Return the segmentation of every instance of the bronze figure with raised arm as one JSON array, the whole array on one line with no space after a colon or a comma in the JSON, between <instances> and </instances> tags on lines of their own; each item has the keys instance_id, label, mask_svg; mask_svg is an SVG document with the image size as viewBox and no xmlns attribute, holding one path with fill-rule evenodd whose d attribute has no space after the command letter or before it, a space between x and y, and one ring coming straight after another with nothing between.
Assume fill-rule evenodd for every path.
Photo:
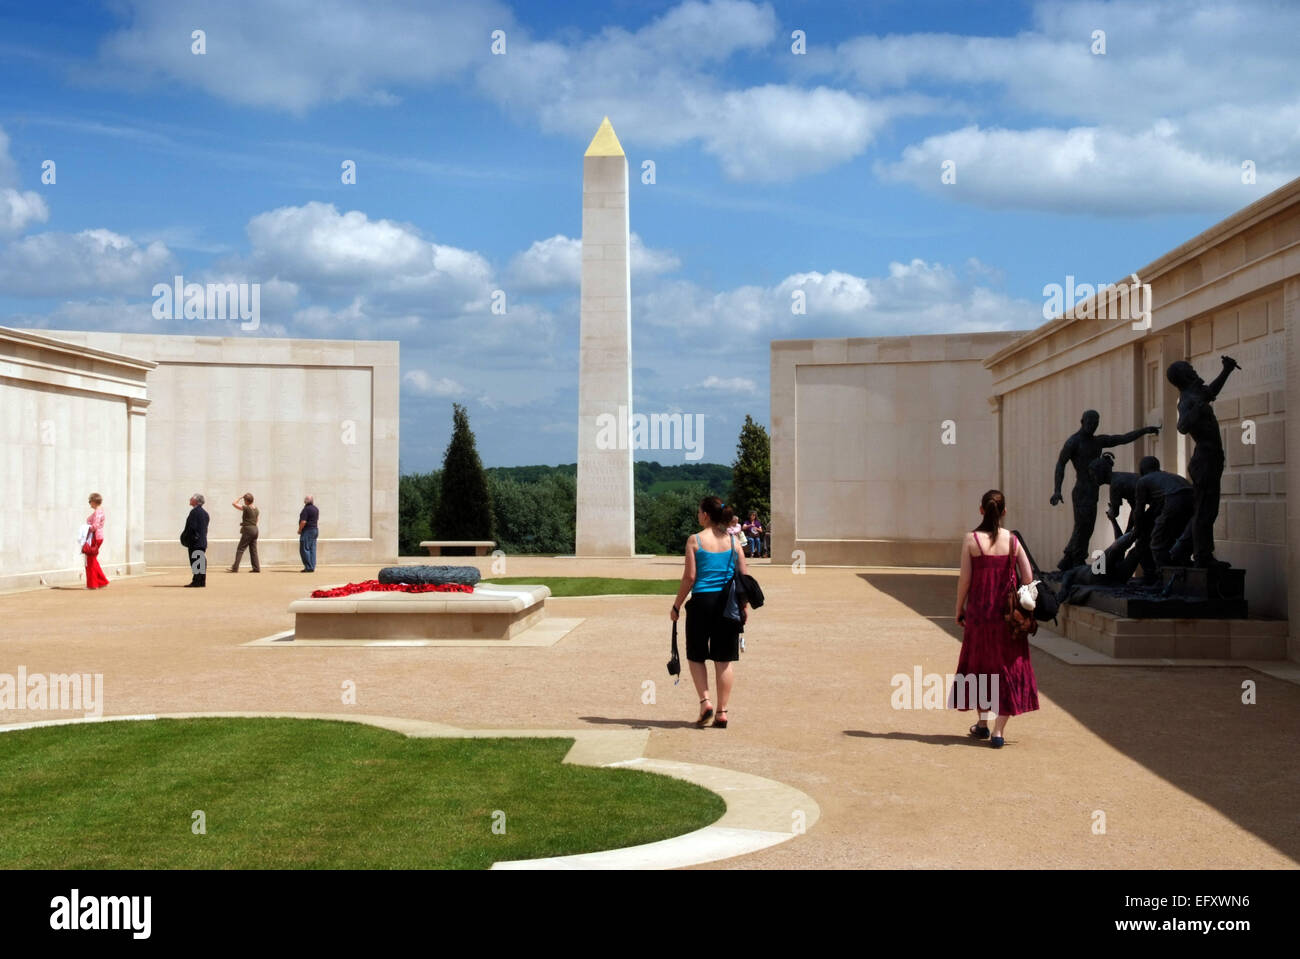
<instances>
[{"instance_id":1,"label":"bronze figure with raised arm","mask_svg":"<svg viewBox=\"0 0 1300 959\"><path fill-rule=\"evenodd\" d=\"M1089 466L1101 456L1104 449L1130 443L1144 435L1159 433L1160 426L1143 427L1121 435L1096 434L1101 417L1096 410L1086 410L1082 416L1080 429L1068 438L1062 448L1055 470L1055 483L1051 506L1063 502L1061 491L1067 462L1074 466L1075 482L1072 492L1074 519L1073 532L1057 567L1063 571L1087 563L1089 542L1095 526L1099 492L1099 486Z\"/></svg>"},{"instance_id":2,"label":"bronze figure with raised arm","mask_svg":"<svg viewBox=\"0 0 1300 959\"><path fill-rule=\"evenodd\" d=\"M1177 431L1181 434L1191 436L1195 445L1187 470L1193 488L1194 510L1189 527L1191 533L1193 561L1196 566L1209 568L1229 565L1215 559L1213 526L1219 512L1220 484L1225 465L1225 454L1218 422L1211 405L1219 394L1231 372L1241 367L1233 358L1223 355L1221 373L1212 381L1206 384L1187 361L1176 361L1167 368L1167 379L1179 392ZM1178 556L1187 552L1176 544L1173 553Z\"/></svg>"}]
</instances>

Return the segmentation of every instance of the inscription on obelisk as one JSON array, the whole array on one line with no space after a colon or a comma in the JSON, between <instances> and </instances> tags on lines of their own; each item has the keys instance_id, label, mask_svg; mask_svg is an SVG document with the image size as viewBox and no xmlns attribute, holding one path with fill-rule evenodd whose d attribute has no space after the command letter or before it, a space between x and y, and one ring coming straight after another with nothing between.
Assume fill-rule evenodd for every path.
<instances>
[{"instance_id":1,"label":"inscription on obelisk","mask_svg":"<svg viewBox=\"0 0 1300 959\"><path fill-rule=\"evenodd\" d=\"M583 192L576 542L576 555L629 557L634 553L634 514L632 451L628 435L616 435L610 443L611 430L600 428L612 416L619 423L631 422L631 391L629 229L627 160L607 116L599 127L583 158Z\"/></svg>"}]
</instances>

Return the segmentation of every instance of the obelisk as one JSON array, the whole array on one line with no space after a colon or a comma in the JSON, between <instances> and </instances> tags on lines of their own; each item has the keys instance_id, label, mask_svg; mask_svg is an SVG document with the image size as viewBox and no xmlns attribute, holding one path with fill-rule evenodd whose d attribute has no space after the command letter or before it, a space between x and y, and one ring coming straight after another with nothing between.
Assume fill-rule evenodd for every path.
<instances>
[{"instance_id":1,"label":"obelisk","mask_svg":"<svg viewBox=\"0 0 1300 959\"><path fill-rule=\"evenodd\" d=\"M580 350L576 530L576 555L585 556L631 557L635 551L632 452L628 426L631 422L630 281L627 159L608 118L604 118L584 155L580 311Z\"/></svg>"}]
</instances>

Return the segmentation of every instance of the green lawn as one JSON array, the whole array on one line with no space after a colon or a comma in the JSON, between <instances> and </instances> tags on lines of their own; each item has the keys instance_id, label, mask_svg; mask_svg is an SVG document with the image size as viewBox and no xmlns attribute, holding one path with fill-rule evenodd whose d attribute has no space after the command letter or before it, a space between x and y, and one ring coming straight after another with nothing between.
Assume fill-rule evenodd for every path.
<instances>
[{"instance_id":1,"label":"green lawn","mask_svg":"<svg viewBox=\"0 0 1300 959\"><path fill-rule=\"evenodd\" d=\"M482 585L494 584L503 586L520 584L533 585L544 585L550 588L552 596L563 597L618 594L675 595L680 585L680 579L629 579L598 577L495 577L483 581Z\"/></svg>"},{"instance_id":2,"label":"green lawn","mask_svg":"<svg viewBox=\"0 0 1300 959\"><path fill-rule=\"evenodd\" d=\"M397 733L355 723L284 719L195 719L115 722L40 728L0 734L0 860L6 869L255 868L486 868L496 861L572 854L650 842L683 834L718 820L726 806L718 795L683 781L632 770L560 765L572 739L412 739ZM196 809L206 814L206 835L191 830ZM494 812L504 812L504 834L493 833Z\"/></svg>"}]
</instances>

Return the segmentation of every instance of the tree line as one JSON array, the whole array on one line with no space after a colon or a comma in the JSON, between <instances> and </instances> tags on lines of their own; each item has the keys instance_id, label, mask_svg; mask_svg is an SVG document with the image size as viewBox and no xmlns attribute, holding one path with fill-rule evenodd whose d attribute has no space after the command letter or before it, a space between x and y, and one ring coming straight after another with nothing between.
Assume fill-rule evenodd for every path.
<instances>
[{"instance_id":1,"label":"tree line","mask_svg":"<svg viewBox=\"0 0 1300 959\"><path fill-rule=\"evenodd\" d=\"M483 468L465 407L453 403L453 430L440 471L402 475L399 480L399 549L402 555L420 555L419 542L426 540L494 540L507 554L572 554L575 549L576 497L576 464ZM770 448L767 430L747 416L737 444L737 460L731 465L695 463L671 465L642 461L633 463L635 548L638 553L680 553L688 536L697 530L696 511L703 496L718 495L744 517L753 509L767 523L770 509Z\"/></svg>"}]
</instances>

